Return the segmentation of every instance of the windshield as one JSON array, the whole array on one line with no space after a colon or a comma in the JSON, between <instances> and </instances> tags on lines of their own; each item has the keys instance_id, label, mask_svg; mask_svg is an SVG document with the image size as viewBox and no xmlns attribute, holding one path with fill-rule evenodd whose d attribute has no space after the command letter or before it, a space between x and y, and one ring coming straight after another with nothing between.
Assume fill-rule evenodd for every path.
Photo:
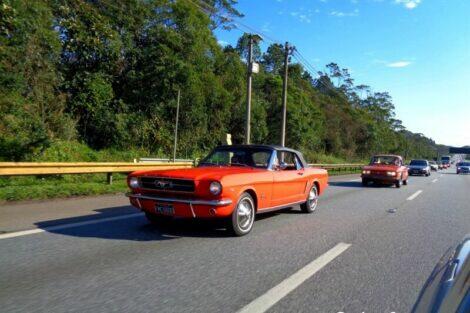
<instances>
[{"instance_id":1,"label":"windshield","mask_svg":"<svg viewBox=\"0 0 470 313\"><path fill-rule=\"evenodd\" d=\"M426 166L427 164L428 163L424 160L412 160L410 163L410 165L419 166Z\"/></svg>"},{"instance_id":2,"label":"windshield","mask_svg":"<svg viewBox=\"0 0 470 313\"><path fill-rule=\"evenodd\" d=\"M268 168L270 159L272 154L272 150L260 148L237 148L229 148L217 149L213 151L205 158L199 163L199 166L240 166L247 167L264 168Z\"/></svg>"},{"instance_id":3,"label":"windshield","mask_svg":"<svg viewBox=\"0 0 470 313\"><path fill-rule=\"evenodd\" d=\"M371 161L370 164L373 165L380 165L378 164L387 165L399 165L400 162L398 157L393 156L374 156Z\"/></svg>"},{"instance_id":4,"label":"windshield","mask_svg":"<svg viewBox=\"0 0 470 313\"><path fill-rule=\"evenodd\" d=\"M462 162L458 165L461 166L470 166L470 162Z\"/></svg>"}]
</instances>

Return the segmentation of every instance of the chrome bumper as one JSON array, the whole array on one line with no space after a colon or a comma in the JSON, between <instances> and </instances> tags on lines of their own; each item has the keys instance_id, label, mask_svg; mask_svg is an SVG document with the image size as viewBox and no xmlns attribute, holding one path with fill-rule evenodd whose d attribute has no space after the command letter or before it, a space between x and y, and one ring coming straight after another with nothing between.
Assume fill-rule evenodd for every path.
<instances>
[{"instance_id":1,"label":"chrome bumper","mask_svg":"<svg viewBox=\"0 0 470 313\"><path fill-rule=\"evenodd\" d=\"M147 200L151 200L165 202L171 202L184 203L192 205L197 205L220 206L224 206L232 204L232 200L230 199L214 200L202 200L190 199L170 198L162 197L146 195L136 194L130 193L126 193L126 197Z\"/></svg>"}]
</instances>

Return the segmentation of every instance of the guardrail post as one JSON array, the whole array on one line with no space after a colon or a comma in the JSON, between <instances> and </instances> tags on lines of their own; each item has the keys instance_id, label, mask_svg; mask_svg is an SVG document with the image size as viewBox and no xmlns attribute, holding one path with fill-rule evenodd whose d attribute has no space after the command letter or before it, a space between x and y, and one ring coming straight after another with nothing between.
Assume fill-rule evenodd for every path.
<instances>
[{"instance_id":1,"label":"guardrail post","mask_svg":"<svg viewBox=\"0 0 470 313\"><path fill-rule=\"evenodd\" d=\"M113 178L112 173L107 173L107 182L110 186L113 182Z\"/></svg>"}]
</instances>

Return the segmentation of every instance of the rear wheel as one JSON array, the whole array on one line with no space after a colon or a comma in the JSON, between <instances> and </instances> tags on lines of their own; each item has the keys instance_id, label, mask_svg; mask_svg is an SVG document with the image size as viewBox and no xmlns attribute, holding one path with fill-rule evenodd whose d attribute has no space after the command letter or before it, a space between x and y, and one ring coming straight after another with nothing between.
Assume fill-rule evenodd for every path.
<instances>
[{"instance_id":1,"label":"rear wheel","mask_svg":"<svg viewBox=\"0 0 470 313\"><path fill-rule=\"evenodd\" d=\"M301 204L300 207L303 213L311 213L315 211L318 203L318 192L317 188L315 184L313 184L313 185L309 192L306 202Z\"/></svg>"},{"instance_id":2,"label":"rear wheel","mask_svg":"<svg viewBox=\"0 0 470 313\"><path fill-rule=\"evenodd\" d=\"M252 230L255 217L256 210L253 199L250 194L245 192L240 197L229 221L229 229L234 235L239 236L243 236L247 234Z\"/></svg>"}]
</instances>

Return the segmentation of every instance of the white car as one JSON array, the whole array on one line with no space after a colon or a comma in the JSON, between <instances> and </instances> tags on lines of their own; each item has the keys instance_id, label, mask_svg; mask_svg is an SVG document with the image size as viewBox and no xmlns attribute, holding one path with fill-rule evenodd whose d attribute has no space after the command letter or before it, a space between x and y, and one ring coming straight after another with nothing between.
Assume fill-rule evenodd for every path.
<instances>
[{"instance_id":1,"label":"white car","mask_svg":"<svg viewBox=\"0 0 470 313\"><path fill-rule=\"evenodd\" d=\"M437 162L433 161L429 161L429 165L432 171L438 171L439 168Z\"/></svg>"}]
</instances>

